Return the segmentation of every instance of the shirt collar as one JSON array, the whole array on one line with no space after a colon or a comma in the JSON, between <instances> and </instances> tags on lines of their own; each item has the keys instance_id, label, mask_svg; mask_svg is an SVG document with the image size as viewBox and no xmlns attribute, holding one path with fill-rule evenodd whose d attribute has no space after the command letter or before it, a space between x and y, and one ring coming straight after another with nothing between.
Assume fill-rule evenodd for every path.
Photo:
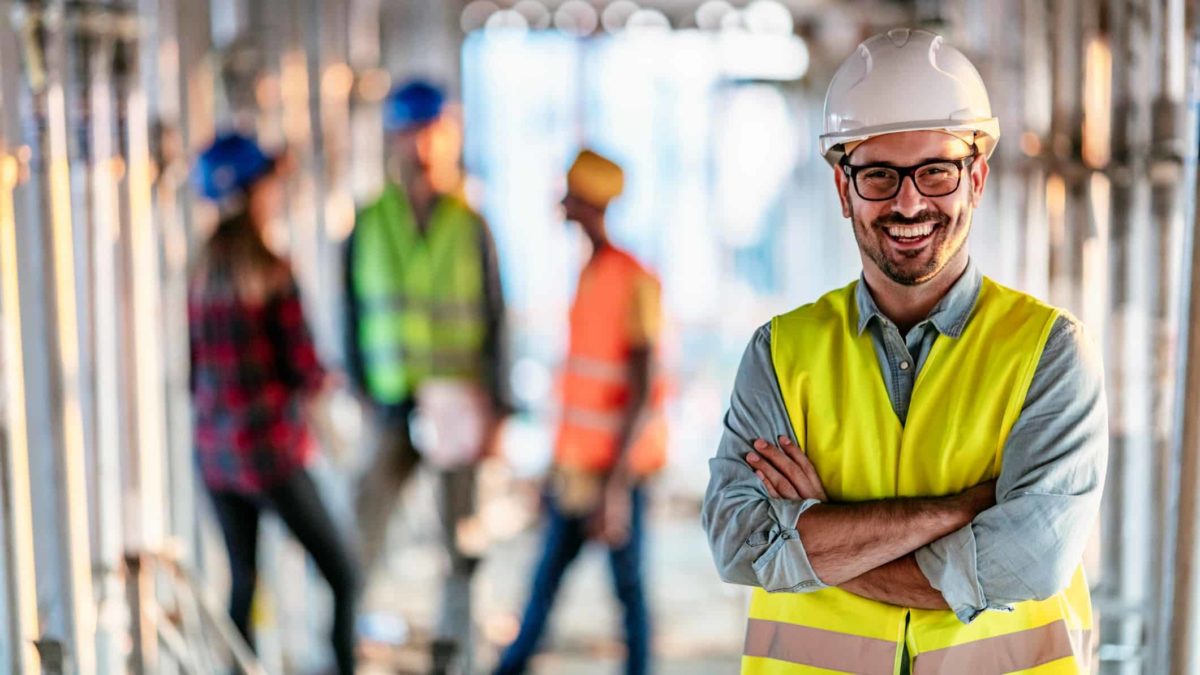
<instances>
[{"instance_id":1,"label":"shirt collar","mask_svg":"<svg viewBox=\"0 0 1200 675\"><path fill-rule=\"evenodd\" d=\"M954 338L960 337L976 303L982 283L982 275L973 260L969 259L966 268L961 276L937 304L922 323L929 322L942 334ZM864 276L861 276L856 288L856 300L858 312L857 332L860 336L873 319L878 318L882 319L886 318L878 308L869 290Z\"/></svg>"}]
</instances>

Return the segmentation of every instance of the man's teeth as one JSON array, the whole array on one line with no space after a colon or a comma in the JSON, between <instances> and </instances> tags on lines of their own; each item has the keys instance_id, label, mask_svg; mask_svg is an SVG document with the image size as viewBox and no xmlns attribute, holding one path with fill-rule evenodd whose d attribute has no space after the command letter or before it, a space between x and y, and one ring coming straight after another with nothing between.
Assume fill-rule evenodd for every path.
<instances>
[{"instance_id":1,"label":"man's teeth","mask_svg":"<svg viewBox=\"0 0 1200 675\"><path fill-rule=\"evenodd\" d=\"M926 224L907 226L897 226L885 228L889 236L896 238L919 238L927 236L934 230L934 223L924 223Z\"/></svg>"}]
</instances>

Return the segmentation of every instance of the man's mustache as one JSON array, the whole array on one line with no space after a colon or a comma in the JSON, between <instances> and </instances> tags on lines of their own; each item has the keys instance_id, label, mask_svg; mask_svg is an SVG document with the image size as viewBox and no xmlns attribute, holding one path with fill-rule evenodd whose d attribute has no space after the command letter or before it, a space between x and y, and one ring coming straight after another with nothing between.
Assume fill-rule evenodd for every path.
<instances>
[{"instance_id":1,"label":"man's mustache","mask_svg":"<svg viewBox=\"0 0 1200 675\"><path fill-rule=\"evenodd\" d=\"M929 222L933 222L938 225L945 226L950 223L950 217L942 212L926 209L911 216L907 216L894 212L883 215L873 220L873 226L879 228L890 226L917 225Z\"/></svg>"}]
</instances>

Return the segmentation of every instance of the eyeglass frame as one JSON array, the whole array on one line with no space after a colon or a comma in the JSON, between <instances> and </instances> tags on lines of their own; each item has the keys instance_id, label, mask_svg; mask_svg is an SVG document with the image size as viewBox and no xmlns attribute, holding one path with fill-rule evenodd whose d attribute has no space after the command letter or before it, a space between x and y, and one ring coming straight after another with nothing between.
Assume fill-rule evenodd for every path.
<instances>
[{"instance_id":1,"label":"eyeglass frame","mask_svg":"<svg viewBox=\"0 0 1200 675\"><path fill-rule=\"evenodd\" d=\"M978 148L973 148L971 154L960 158L946 159L936 159L905 167L884 163L854 165L849 162L848 156L843 157L839 164L843 172L853 186L856 194L862 199L875 202L888 201L895 198L901 190L905 179L910 178L913 185L917 192L923 196L931 198L945 197L957 191L961 185L962 177L979 156ZM916 172L925 167L944 163L953 164L960 170L954 188L942 194L930 195L922 191L916 181ZM874 168L886 168L898 172L898 178L895 191L887 197L871 198L863 196L857 184L856 177L860 171Z\"/></svg>"}]
</instances>

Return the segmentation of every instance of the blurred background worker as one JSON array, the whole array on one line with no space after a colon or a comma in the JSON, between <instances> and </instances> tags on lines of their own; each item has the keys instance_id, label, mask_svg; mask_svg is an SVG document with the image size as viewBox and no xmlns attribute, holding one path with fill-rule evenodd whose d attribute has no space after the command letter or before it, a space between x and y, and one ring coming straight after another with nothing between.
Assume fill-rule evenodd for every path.
<instances>
[{"instance_id":1,"label":"blurred background worker","mask_svg":"<svg viewBox=\"0 0 1200 675\"><path fill-rule=\"evenodd\" d=\"M570 316L570 343L563 374L562 412L547 503L548 522L544 546L518 637L502 655L497 674L523 673L537 646L565 572L590 537L607 545L616 593L623 607L628 674L646 673L649 668L651 629L642 576L645 508L645 479L663 466L667 455L662 380L656 373L655 350L660 328L660 285L657 278L628 253L613 246L607 238L605 216L609 203L623 192L623 170L613 162L587 149L580 153L567 174L567 193L562 202L567 220L578 223L592 246L592 256L581 272Z\"/></svg>"},{"instance_id":2,"label":"blurred background worker","mask_svg":"<svg viewBox=\"0 0 1200 675\"><path fill-rule=\"evenodd\" d=\"M263 240L263 229L280 214L282 191L276 163L250 138L233 134L219 136L200 157L192 177L203 196L221 205L224 216L199 255L190 280L188 298L192 393L195 413L195 445L202 479L209 491L227 549L231 575L230 614L239 631L252 646L250 613L256 585L256 554L260 514L264 508L273 509L310 554L335 596L332 641L339 673L350 675L354 672L354 621L358 571L306 469L314 451L305 417L307 405L331 380L317 359L290 265L271 251Z\"/></svg>"},{"instance_id":3,"label":"blurred background worker","mask_svg":"<svg viewBox=\"0 0 1200 675\"><path fill-rule=\"evenodd\" d=\"M386 539L386 527L401 489L422 456L438 471L440 487L438 508L450 561L433 648L433 668L438 673L456 666L470 669L470 578L478 561L461 546L463 525L474 512L476 464L509 406L502 390L503 301L493 240L486 224L463 200L459 164L461 133L457 121L445 112L444 92L426 81L414 80L395 89L385 101L384 121L389 143L388 181L380 197L359 212L347 249L348 362L351 376L378 413L378 445L374 459L362 478L356 502L367 569L376 563Z\"/></svg>"}]
</instances>

